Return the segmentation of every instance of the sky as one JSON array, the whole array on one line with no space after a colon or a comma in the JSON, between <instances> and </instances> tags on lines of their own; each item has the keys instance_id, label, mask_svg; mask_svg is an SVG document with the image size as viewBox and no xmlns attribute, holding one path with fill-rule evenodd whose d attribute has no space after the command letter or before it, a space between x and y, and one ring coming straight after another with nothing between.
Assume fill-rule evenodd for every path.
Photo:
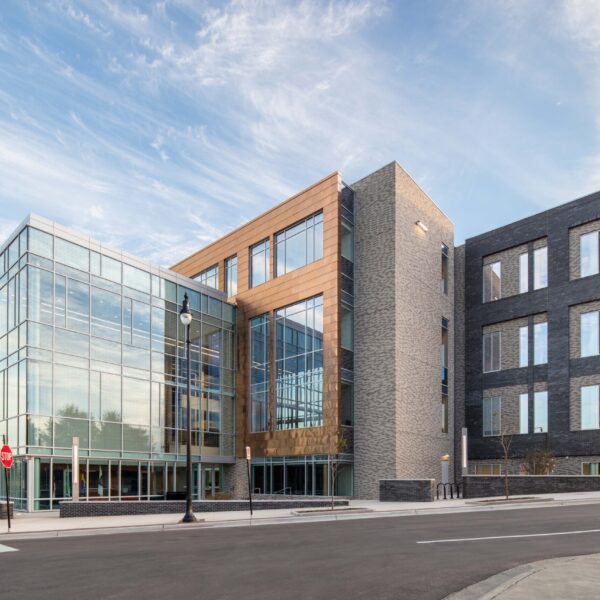
<instances>
[{"instance_id":1,"label":"sky","mask_svg":"<svg viewBox=\"0 0 600 600\"><path fill-rule=\"evenodd\" d=\"M469 237L600 189L600 2L596 0L408 0L254 1L0 0L0 241L31 211L155 263L168 266L338 169L349 184L396 159L455 223L457 244Z\"/></svg>"}]
</instances>

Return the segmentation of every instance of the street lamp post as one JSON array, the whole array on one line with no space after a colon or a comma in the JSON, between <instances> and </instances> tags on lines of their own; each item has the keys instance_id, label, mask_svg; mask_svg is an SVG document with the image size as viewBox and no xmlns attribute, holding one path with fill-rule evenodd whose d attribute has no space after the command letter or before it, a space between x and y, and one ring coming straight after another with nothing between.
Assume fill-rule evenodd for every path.
<instances>
[{"instance_id":1,"label":"street lamp post","mask_svg":"<svg viewBox=\"0 0 600 600\"><path fill-rule=\"evenodd\" d=\"M180 313L180 319L186 330L186 352L187 374L187 440L186 449L187 453L186 460L186 512L183 518L182 522L187 523L195 522L196 519L193 513L192 496L192 469L191 446L191 370L190 347L191 343L190 336L190 326L193 318L190 308L188 294L185 293L182 307Z\"/></svg>"}]
</instances>

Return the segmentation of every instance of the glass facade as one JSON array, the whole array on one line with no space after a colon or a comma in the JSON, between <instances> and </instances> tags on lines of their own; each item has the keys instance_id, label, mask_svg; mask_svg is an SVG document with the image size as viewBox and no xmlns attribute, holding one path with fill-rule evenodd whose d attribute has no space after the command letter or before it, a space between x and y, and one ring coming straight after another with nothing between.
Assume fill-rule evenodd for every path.
<instances>
[{"instance_id":1,"label":"glass facade","mask_svg":"<svg viewBox=\"0 0 600 600\"><path fill-rule=\"evenodd\" d=\"M353 488L353 467L352 462L337 458L333 459L325 455L281 457L253 459L251 467L253 493L260 494L295 495L324 496L331 495L331 482L334 481L334 495L343 496L351 496ZM334 477L333 469L337 470Z\"/></svg>"},{"instance_id":2,"label":"glass facade","mask_svg":"<svg viewBox=\"0 0 600 600\"><path fill-rule=\"evenodd\" d=\"M323 213L318 213L275 235L276 253L276 275L280 276L322 258L323 254Z\"/></svg>"},{"instance_id":3,"label":"glass facade","mask_svg":"<svg viewBox=\"0 0 600 600\"><path fill-rule=\"evenodd\" d=\"M276 355L275 374L276 396L276 429L291 429L321 426L323 422L323 300L321 295L276 311Z\"/></svg>"},{"instance_id":4,"label":"glass facade","mask_svg":"<svg viewBox=\"0 0 600 600\"><path fill-rule=\"evenodd\" d=\"M262 315L250 320L250 358L251 362L250 369L250 380L251 432L269 431L269 396L270 360L269 315Z\"/></svg>"},{"instance_id":5,"label":"glass facade","mask_svg":"<svg viewBox=\"0 0 600 600\"><path fill-rule=\"evenodd\" d=\"M175 474L185 459L187 394L186 389L185 333L177 314L185 291L189 295L194 318L191 325L192 449L196 459L210 457L217 461L234 455L235 307L202 292L192 281L173 275L171 279L155 274L164 270L141 268L30 226L24 228L0 256L0 434L6 434L18 460L26 457L27 468L35 469L35 490L27 490L36 509L57 508L56 501L69 496L72 438L80 437L83 497L138 497L161 496L180 485Z\"/></svg>"}]
</instances>

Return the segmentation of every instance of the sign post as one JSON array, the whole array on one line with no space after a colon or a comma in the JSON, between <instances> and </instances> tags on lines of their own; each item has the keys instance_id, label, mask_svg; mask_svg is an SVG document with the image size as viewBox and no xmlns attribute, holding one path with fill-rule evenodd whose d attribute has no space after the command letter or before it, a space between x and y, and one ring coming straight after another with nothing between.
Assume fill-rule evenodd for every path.
<instances>
[{"instance_id":1,"label":"sign post","mask_svg":"<svg viewBox=\"0 0 600 600\"><path fill-rule=\"evenodd\" d=\"M3 445L0 451L0 458L4 468L6 492L6 506L8 525L8 531L10 532L11 527L10 510L10 493L8 472L13 463L13 454L11 448L6 443L6 436L3 434Z\"/></svg>"},{"instance_id":2,"label":"sign post","mask_svg":"<svg viewBox=\"0 0 600 600\"><path fill-rule=\"evenodd\" d=\"M252 500L251 477L250 468L251 454L251 450L250 446L246 446L245 450L246 450L247 469L248 485L249 499L250 513L252 518L253 512Z\"/></svg>"}]
</instances>

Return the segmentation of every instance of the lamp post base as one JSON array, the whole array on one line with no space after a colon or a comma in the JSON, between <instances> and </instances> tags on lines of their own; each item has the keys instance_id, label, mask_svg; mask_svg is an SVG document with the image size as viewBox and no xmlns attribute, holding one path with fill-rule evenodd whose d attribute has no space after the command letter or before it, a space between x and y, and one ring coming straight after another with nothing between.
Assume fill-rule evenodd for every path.
<instances>
[{"instance_id":1,"label":"lamp post base","mask_svg":"<svg viewBox=\"0 0 600 600\"><path fill-rule=\"evenodd\" d=\"M193 513L186 513L180 522L185 523L194 523L203 521L203 519L199 520Z\"/></svg>"}]
</instances>

